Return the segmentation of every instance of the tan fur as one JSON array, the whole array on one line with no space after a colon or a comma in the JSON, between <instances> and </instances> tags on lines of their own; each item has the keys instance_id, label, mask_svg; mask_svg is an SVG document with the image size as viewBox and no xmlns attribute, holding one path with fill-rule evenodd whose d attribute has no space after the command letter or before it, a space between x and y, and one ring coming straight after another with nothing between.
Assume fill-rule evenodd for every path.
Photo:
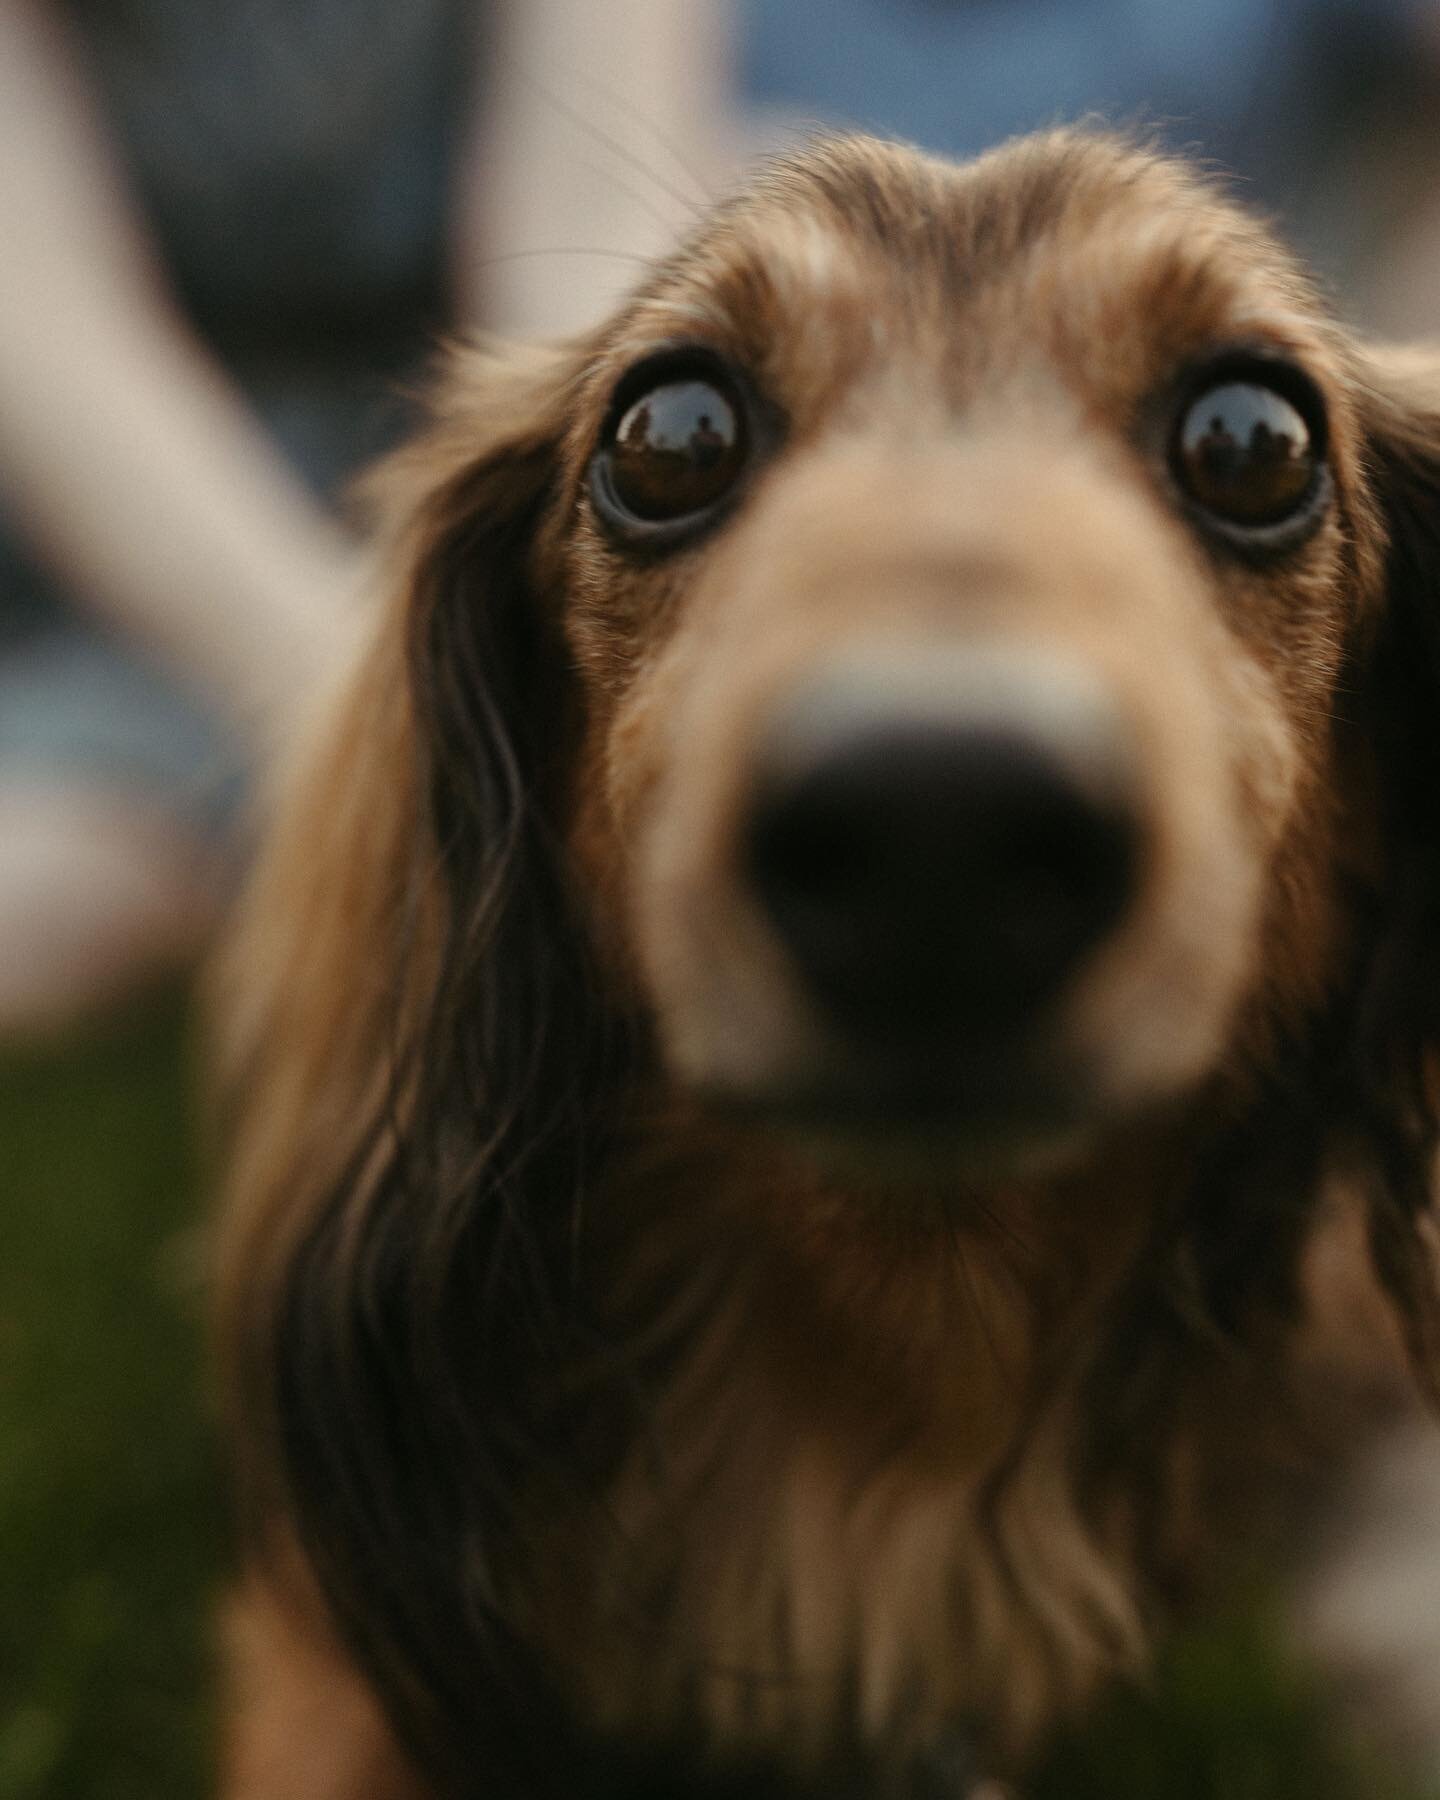
<instances>
[{"instance_id":1,"label":"tan fur","mask_svg":"<svg viewBox=\"0 0 1440 1800\"><path fill-rule=\"evenodd\" d=\"M1226 1472L1295 1432L1297 1370L1279 1326L1257 1322L1244 1357L1184 1355L1170 1395L1175 1434L1138 1493L1086 1490L1076 1471L1112 1322L1142 1291L1153 1225L1213 1128L1244 1110L1285 1044L1337 984L1355 934L1344 896L1381 861L1370 749L1334 730L1341 673L1379 627L1385 546L1365 432L1406 408L1265 232L1178 165L1105 139L1053 133L959 169L865 140L825 145L760 178L582 346L456 362L435 427L391 470L395 588L283 814L228 964L227 1039L241 1117L222 1250L223 1334L247 1493L261 1531L297 1505L273 1383L281 1289L325 1207L337 1208L338 1309L370 1280L362 1246L374 1174L402 1140L455 929L444 850L429 835L416 628L431 606L484 606L488 564L459 599L432 592L470 530L534 509L522 546L483 539L474 557L510 558L577 680L584 728L549 747L566 761L559 821L607 985L655 1023L659 1070L633 1106L643 1118L575 1215L575 1263L605 1329L666 1369L653 1420L591 1494L560 1491L548 1466L520 1496L527 1540L497 1574L505 1604L586 1720L626 1740L693 1732L720 1756L748 1748L817 1766L842 1727L904 1756L969 1715L995 1761L1011 1763L1108 1677L1141 1666L1158 1617L1231 1516ZM918 643L939 660L1017 648L1084 666L1115 696L1141 750L1153 836L1141 899L1058 1009L1042 1056L1084 1082L1089 1124L1002 1178L858 1169L707 1108L845 1074L845 1050L809 1005L736 874L747 748L775 699L836 655L883 660ZM732 354L786 415L785 439L722 532L667 560L628 559L603 534L583 493L584 469L617 377L656 342L699 338ZM1233 341L1301 360L1326 394L1335 503L1311 540L1278 571L1210 554L1166 488L1150 413L1193 357ZM311 1732L310 1664L283 1651L252 1677L263 1711L300 1695L259 1738ZM228 1792L256 1800L302 1791L283 1751L244 1752ZM365 1769L374 1715L345 1701L325 1713ZM303 1790L340 1800L392 1791L361 1774ZM1163 1516L1158 1541L1139 1544L1145 1507Z\"/></svg>"},{"instance_id":2,"label":"tan fur","mask_svg":"<svg viewBox=\"0 0 1440 1800\"><path fill-rule=\"evenodd\" d=\"M236 1800L400 1800L421 1800L424 1790L400 1757L373 1697L338 1648L312 1596L304 1613L300 1610L304 1581L292 1579L282 1600L269 1586L256 1584L233 1599L225 1618L224 1650L230 1685L225 1696L229 1729L222 1755L226 1793Z\"/></svg>"}]
</instances>

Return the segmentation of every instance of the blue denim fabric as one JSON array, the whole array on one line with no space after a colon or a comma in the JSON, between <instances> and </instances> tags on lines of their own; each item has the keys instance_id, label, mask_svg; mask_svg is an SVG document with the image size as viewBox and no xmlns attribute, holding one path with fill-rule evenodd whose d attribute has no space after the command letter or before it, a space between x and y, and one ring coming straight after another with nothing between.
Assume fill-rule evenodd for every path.
<instances>
[{"instance_id":1,"label":"blue denim fabric","mask_svg":"<svg viewBox=\"0 0 1440 1800\"><path fill-rule=\"evenodd\" d=\"M742 97L751 106L825 124L863 127L957 156L970 156L1014 134L1096 113L1116 123L1152 125L1173 145L1198 152L1238 174L1261 203L1303 222L1310 207L1308 190L1347 121L1335 112L1348 78L1362 97L1404 72L1420 41L1419 22L1431 0L739 0Z\"/></svg>"}]
</instances>

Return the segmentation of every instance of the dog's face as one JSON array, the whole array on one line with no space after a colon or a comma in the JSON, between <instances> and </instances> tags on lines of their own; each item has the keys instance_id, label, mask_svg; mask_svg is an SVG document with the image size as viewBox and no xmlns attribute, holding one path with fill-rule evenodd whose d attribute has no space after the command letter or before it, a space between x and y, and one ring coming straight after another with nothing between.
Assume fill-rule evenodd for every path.
<instances>
[{"instance_id":1,"label":"dog's face","mask_svg":"<svg viewBox=\"0 0 1440 1800\"><path fill-rule=\"evenodd\" d=\"M259 1502L293 1515L329 1600L414 1743L466 1793L476 1766L546 1747L525 1679L526 1646L577 1646L579 1715L688 1728L716 1670L760 1670L705 1717L787 1739L791 1714L844 1736L859 1695L875 1720L912 1691L1025 1738L1138 1640L1141 1573L1203 1509L1212 1343L1256 1344L1292 1293L1327 1165L1341 1147L1364 1180L1373 1255L1422 1377L1440 1364L1440 1330L1428 1237L1440 1034L1439 365L1356 346L1265 232L1177 164L1101 137L1057 132L957 169L863 140L820 145L758 180L585 344L453 364L432 426L385 475L400 525L395 596L273 846L233 965L243 1094L226 1325ZM646 1596L632 1642L598 1600L587 1638L576 1595L608 1580L591 1526L621 1520L617 1596ZM706 1107L763 1129L709 1129Z\"/></svg>"},{"instance_id":2,"label":"dog's face","mask_svg":"<svg viewBox=\"0 0 1440 1800\"><path fill-rule=\"evenodd\" d=\"M701 1095L828 1133L940 1137L984 1164L1020 1162L1189 1091L1315 997L1331 973L1336 851L1331 760L1337 682L1376 578L1376 524L1364 482L1355 366L1294 267L1257 227L1173 166L1104 142L1061 135L957 169L890 147L848 142L806 156L724 212L644 289L586 356L542 544L539 589L557 597L587 716L574 835L605 925L636 970L673 1075Z\"/></svg>"}]
</instances>

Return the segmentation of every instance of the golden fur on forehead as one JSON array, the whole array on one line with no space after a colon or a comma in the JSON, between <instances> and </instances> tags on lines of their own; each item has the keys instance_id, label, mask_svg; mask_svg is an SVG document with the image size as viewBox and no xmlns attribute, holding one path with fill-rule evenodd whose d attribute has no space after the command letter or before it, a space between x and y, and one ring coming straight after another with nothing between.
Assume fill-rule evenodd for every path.
<instances>
[{"instance_id":1,"label":"golden fur on forehead","mask_svg":"<svg viewBox=\"0 0 1440 1800\"><path fill-rule=\"evenodd\" d=\"M1123 136L1059 130L1013 143L961 167L867 138L836 136L774 164L655 273L594 342L569 437L571 467L579 471L614 383L626 367L665 343L700 342L732 354L778 397L797 441L840 422L840 406L865 407L867 383L889 387L897 429L910 433L922 416L959 418L985 393L1023 393L1051 408L1065 400L1109 429L1131 433L1133 406L1217 349L1235 348L1292 358L1310 369L1327 393L1333 473L1348 505L1362 517L1369 503L1359 476L1359 380L1351 341L1337 328L1307 276L1258 221L1231 201L1220 181ZM1355 532L1356 557L1370 555L1371 533Z\"/></svg>"},{"instance_id":2,"label":"golden fur on forehead","mask_svg":"<svg viewBox=\"0 0 1440 1800\"><path fill-rule=\"evenodd\" d=\"M1219 181L1122 137L1059 130L1000 148L968 165L959 166L860 136L829 138L771 166L653 277L616 325L614 342L629 344L659 321L692 319L746 338L785 305L837 291L876 306L876 280L886 287L886 307L924 314L1001 286L1012 296L1016 278L1039 280L1047 264L1063 263L1077 341L1092 322L1085 304L1100 288L1116 290L1116 306L1161 299L1214 316L1223 305L1283 338L1287 325L1306 337L1320 328L1321 312L1299 267L1254 219L1230 203ZM1090 340L1093 355L1105 340Z\"/></svg>"}]
</instances>

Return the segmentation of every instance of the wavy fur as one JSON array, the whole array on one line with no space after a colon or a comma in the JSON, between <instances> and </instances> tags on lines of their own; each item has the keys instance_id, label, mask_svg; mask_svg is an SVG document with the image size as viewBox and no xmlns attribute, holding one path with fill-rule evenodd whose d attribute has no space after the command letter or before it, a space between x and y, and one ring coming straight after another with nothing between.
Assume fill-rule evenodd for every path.
<instances>
[{"instance_id":1,"label":"wavy fur","mask_svg":"<svg viewBox=\"0 0 1440 1800\"><path fill-rule=\"evenodd\" d=\"M1143 1659L1155 1631L1264 1485L1258 1464L1296 1466L1321 1429L1295 1352L1307 1259L1337 1178L1362 1199L1375 1266L1427 1392L1437 1365L1430 1168L1437 1133L1440 456L1438 367L1352 344L1261 230L1180 166L1110 139L1054 133L960 171L860 139L818 145L723 211L591 341L553 351L461 353L441 382L434 425L388 470L392 590L286 798L227 963L224 1010L236 1149L221 1251L222 1346L255 1585L312 1660L266 1651L269 1685L310 1683L314 1646L376 1696L415 1773L361 1756L333 1794L634 1794L773 1780L778 1791L964 1792L966 1757L1014 1768L1048 1725ZM851 451L888 381L917 434L958 351L946 308L964 304L982 369L1025 368L1030 343L1121 388L1128 321L1201 335L1216 266L1251 284L1333 399L1334 531L1264 590L1271 625L1228 624L1215 640L1237 670L1237 708L1263 686L1287 755L1237 777L1238 830L1262 897L1207 1064L1059 1174L951 1193L935 1179L839 1182L795 1142L709 1109L676 1073L655 984L683 958L632 895L641 822L661 818L682 749L657 721L723 702L739 639L682 653L712 554L627 564L594 535L582 469L617 368L657 334L742 319L759 380L784 363L793 425L769 484L716 544L734 592L765 558L759 532L843 393ZM1115 503L1117 567L1152 556L1222 612L1263 585L1196 552L1150 491ZM1114 482L1111 451L1074 480Z\"/></svg>"}]
</instances>

